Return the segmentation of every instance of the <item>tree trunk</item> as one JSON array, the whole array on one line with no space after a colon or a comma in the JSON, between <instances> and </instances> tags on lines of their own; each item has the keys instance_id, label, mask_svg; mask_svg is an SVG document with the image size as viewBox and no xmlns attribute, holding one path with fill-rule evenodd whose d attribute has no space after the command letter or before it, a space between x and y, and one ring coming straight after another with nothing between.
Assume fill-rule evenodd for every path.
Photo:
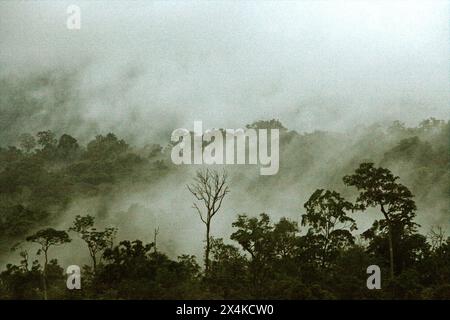
<instances>
[{"instance_id":1,"label":"tree trunk","mask_svg":"<svg viewBox=\"0 0 450 320\"><path fill-rule=\"evenodd\" d=\"M47 250L44 250L44 256L45 258L43 272L43 282L44 296L44 300L48 300L47 291L47 273L46 275L47 270L48 258L47 254Z\"/></svg>"},{"instance_id":2,"label":"tree trunk","mask_svg":"<svg viewBox=\"0 0 450 320\"><path fill-rule=\"evenodd\" d=\"M381 208L381 210L388 224L388 231L389 249L390 269L390 277L392 281L394 278L394 254L393 249L392 230L391 221L383 205L384 204L380 204Z\"/></svg>"},{"instance_id":3,"label":"tree trunk","mask_svg":"<svg viewBox=\"0 0 450 320\"><path fill-rule=\"evenodd\" d=\"M389 247L390 268L390 275L392 281L394 278L394 260L393 245L392 236L392 232L390 224L389 223L388 229Z\"/></svg>"},{"instance_id":4,"label":"tree trunk","mask_svg":"<svg viewBox=\"0 0 450 320\"><path fill-rule=\"evenodd\" d=\"M94 254L92 255L93 263L93 271L94 275L96 273L97 265L96 255Z\"/></svg>"},{"instance_id":5,"label":"tree trunk","mask_svg":"<svg viewBox=\"0 0 450 320\"><path fill-rule=\"evenodd\" d=\"M209 269L210 260L209 262L210 245L210 219L208 219L206 225L206 238L205 257L205 275L208 275Z\"/></svg>"}]
</instances>

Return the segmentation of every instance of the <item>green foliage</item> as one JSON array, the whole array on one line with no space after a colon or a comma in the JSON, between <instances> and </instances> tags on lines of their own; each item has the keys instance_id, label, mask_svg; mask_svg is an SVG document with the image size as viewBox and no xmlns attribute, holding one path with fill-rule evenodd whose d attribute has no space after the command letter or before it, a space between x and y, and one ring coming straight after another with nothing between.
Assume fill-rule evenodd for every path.
<instances>
[{"instance_id":1,"label":"green foliage","mask_svg":"<svg viewBox=\"0 0 450 320\"><path fill-rule=\"evenodd\" d=\"M311 196L304 206L306 210L306 214L302 215L302 226L310 226L306 236L309 243L313 246L316 253L318 262L322 267L326 267L333 261L342 249L354 243L354 237L351 232L357 229L355 221L351 218L347 216L347 211L353 209L353 205L340 196L340 194L334 191L318 189Z\"/></svg>"},{"instance_id":2,"label":"green foliage","mask_svg":"<svg viewBox=\"0 0 450 320\"><path fill-rule=\"evenodd\" d=\"M277 120L257 121L247 128L280 128L280 148L282 160L279 174L269 179L256 178L254 182L259 187L247 189L247 196L262 199L270 190L285 190L286 183L308 181L310 189L323 185L335 191L320 189L313 192L304 205L299 227L296 221L285 218L273 221L264 213L256 217L238 214L229 240L209 237L209 273L188 253L175 258L163 253L164 244L144 244L141 240L113 242L117 227L96 229L94 215L77 216L69 231L77 233L86 244L92 263L82 268L82 290L67 291L63 266L47 257L51 247L69 243L70 239L66 231L51 228L74 200L108 196L116 191L138 185L148 186L176 170L168 160L170 148L150 144L140 149L133 147L113 134L99 135L85 145L66 133L58 137L49 130L40 132L34 137L28 133L14 138L20 145L0 148L0 253L4 258L6 249L29 233L27 241L39 244L38 253L45 255L42 265L24 249L20 250L21 261L16 265L9 262L0 274L0 299L202 299L246 299L250 298L305 299L450 299L450 241L442 230L425 236L419 233L415 217L438 203L445 211L448 205L450 156L448 151L449 123L429 118L414 129L397 122L388 127L372 126L353 139L326 131L303 134L288 130ZM357 231L353 211L367 211L376 207L382 214L368 230ZM381 266L382 290L368 290L366 286L366 267L373 264ZM321 174L310 180L309 171L320 170ZM387 276L392 265L395 272L391 280ZM352 203L344 198L357 200Z\"/></svg>"},{"instance_id":3,"label":"green foliage","mask_svg":"<svg viewBox=\"0 0 450 320\"><path fill-rule=\"evenodd\" d=\"M96 136L95 140L88 143L86 157L90 159L99 160L103 160L112 159L122 154L127 151L129 147L124 140L119 140L113 133L109 133L105 136L101 135Z\"/></svg>"},{"instance_id":4,"label":"green foliage","mask_svg":"<svg viewBox=\"0 0 450 320\"><path fill-rule=\"evenodd\" d=\"M25 241L34 242L40 244L42 248L42 250L47 251L50 246L55 246L70 242L71 241L66 231L61 230L61 231L50 228L40 230L32 235L27 237Z\"/></svg>"},{"instance_id":5,"label":"green foliage","mask_svg":"<svg viewBox=\"0 0 450 320\"><path fill-rule=\"evenodd\" d=\"M248 280L247 259L242 254L238 248L223 242L223 239L212 239L211 254L212 252L211 269L209 274L205 281L205 282L211 292L218 296L216 297L226 299L234 297L238 297L242 298L246 297L246 289L248 285Z\"/></svg>"},{"instance_id":6,"label":"green foliage","mask_svg":"<svg viewBox=\"0 0 450 320\"><path fill-rule=\"evenodd\" d=\"M0 242L5 243L5 247L18 240L18 236L41 227L45 227L47 223L61 214L72 200L81 196L87 197L98 194L105 183L112 187L116 182L125 183L132 181L146 181L148 177L140 173L142 166L154 166L135 153L131 152L129 146L113 134L101 135L89 143L87 149L80 146L77 140L68 134L62 134L58 140L53 132L49 130L40 132L34 137L29 134L23 134L18 138L21 149L11 146L6 149L0 148L0 221ZM152 158L156 162L162 176L166 169L160 154L156 152ZM0 247L0 252L5 249Z\"/></svg>"},{"instance_id":7,"label":"green foliage","mask_svg":"<svg viewBox=\"0 0 450 320\"><path fill-rule=\"evenodd\" d=\"M387 235L389 250L390 270L391 280L393 280L394 274L399 268L394 265L394 256L397 255L396 260L400 258L398 257L403 235L412 234L418 225L412 220L415 216L416 205L413 199L413 195L407 187L396 181L400 178L393 175L389 169L379 167L375 168L373 163L362 163L353 175L348 175L343 178L345 185L354 186L360 191L356 201L356 209L363 210L369 207L379 207L385 219L375 221L372 230L365 236L374 235L376 230L384 231Z\"/></svg>"},{"instance_id":8,"label":"green foliage","mask_svg":"<svg viewBox=\"0 0 450 320\"><path fill-rule=\"evenodd\" d=\"M37 133L37 142L40 147L44 150L45 149L51 149L56 147L57 141L55 138L55 134L50 130L46 130L48 131L42 131Z\"/></svg>"},{"instance_id":9,"label":"green foliage","mask_svg":"<svg viewBox=\"0 0 450 320\"><path fill-rule=\"evenodd\" d=\"M249 296L256 298L261 298L270 294L271 288L271 280L275 282L274 274L278 275L289 276L292 271L298 271L295 265L296 261L297 246L299 239L296 234L298 230L297 224L285 218L283 218L273 226L268 215L263 213L258 217L249 218L245 215L239 215L237 219L232 225L237 230L229 237L240 244L244 251L251 256L247 264L249 289Z\"/></svg>"},{"instance_id":10,"label":"green foliage","mask_svg":"<svg viewBox=\"0 0 450 320\"><path fill-rule=\"evenodd\" d=\"M391 171L385 168L375 168L373 163L362 163L353 175L348 175L343 178L345 184L356 187L360 192L356 201L357 208L364 210L368 207L380 206L386 220L393 221L398 221L409 227L415 226L411 222L415 215L416 206L412 194L407 187L396 181L400 178L392 174Z\"/></svg>"},{"instance_id":11,"label":"green foliage","mask_svg":"<svg viewBox=\"0 0 450 320\"><path fill-rule=\"evenodd\" d=\"M79 234L81 238L87 245L89 250L89 254L93 262L93 271L96 272L98 261L99 258L98 255L103 253L104 250L112 247L115 236L117 232L117 228L111 227L106 228L102 231L98 231L94 226L95 218L89 215L83 216L77 215L74 222L72 227L69 228L69 231L73 231Z\"/></svg>"},{"instance_id":12,"label":"green foliage","mask_svg":"<svg viewBox=\"0 0 450 320\"><path fill-rule=\"evenodd\" d=\"M182 298L189 293L195 287L198 277L199 271L199 267L193 256L181 256L178 261L170 260L166 255L156 252L152 252L153 244L143 244L140 240L132 241L123 241L117 246L111 249L107 249L104 254L105 265L100 268L94 278L91 289L94 295L110 298L141 299L168 299L177 297Z\"/></svg>"},{"instance_id":13,"label":"green foliage","mask_svg":"<svg viewBox=\"0 0 450 320\"><path fill-rule=\"evenodd\" d=\"M32 135L28 133L25 133L19 136L19 143L21 148L25 150L25 152L29 153L30 151L36 147L37 143L35 139Z\"/></svg>"},{"instance_id":14,"label":"green foliage","mask_svg":"<svg viewBox=\"0 0 450 320\"><path fill-rule=\"evenodd\" d=\"M60 138L57 147L57 153L58 157L64 160L70 160L77 156L78 153L80 148L78 143L76 139L71 136L67 134L63 134Z\"/></svg>"},{"instance_id":15,"label":"green foliage","mask_svg":"<svg viewBox=\"0 0 450 320\"><path fill-rule=\"evenodd\" d=\"M281 122L277 119L273 119L266 121L267 120L262 120L254 122L251 124L246 126L246 128L253 129L278 129L281 131L287 131L287 127L286 129Z\"/></svg>"}]
</instances>

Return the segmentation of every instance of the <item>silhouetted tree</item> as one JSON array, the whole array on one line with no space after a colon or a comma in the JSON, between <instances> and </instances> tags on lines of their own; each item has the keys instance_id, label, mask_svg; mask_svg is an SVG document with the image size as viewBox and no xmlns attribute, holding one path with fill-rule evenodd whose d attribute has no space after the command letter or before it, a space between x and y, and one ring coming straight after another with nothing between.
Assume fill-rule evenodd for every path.
<instances>
[{"instance_id":1,"label":"silhouetted tree","mask_svg":"<svg viewBox=\"0 0 450 320\"><path fill-rule=\"evenodd\" d=\"M272 232L273 241L275 246L274 249L276 257L283 261L283 260L294 257L298 248L298 238L297 233L299 232L297 222L284 218L280 218L279 222L275 223L274 228Z\"/></svg>"},{"instance_id":2,"label":"silhouetted tree","mask_svg":"<svg viewBox=\"0 0 450 320\"><path fill-rule=\"evenodd\" d=\"M207 169L198 171L193 184L187 185L188 190L192 193L196 200L203 204L204 208L200 209L198 203L194 202L193 206L197 211L201 220L206 227L205 265L205 274L208 275L210 260L209 261L210 247L210 242L211 220L218 212L222 204L223 199L229 191L227 183L227 176L225 172L220 174L216 171Z\"/></svg>"},{"instance_id":3,"label":"silhouetted tree","mask_svg":"<svg viewBox=\"0 0 450 320\"><path fill-rule=\"evenodd\" d=\"M89 215L83 216L77 215L74 222L73 221L73 226L69 228L69 231L73 231L78 233L80 235L81 239L85 241L88 247L90 256L92 260L93 264L93 270L95 274L98 264L97 259L101 259L101 255L105 249L112 247L115 236L117 232L117 229L113 227L107 227L102 231L98 231L94 226L95 218Z\"/></svg>"},{"instance_id":4,"label":"silhouetted tree","mask_svg":"<svg viewBox=\"0 0 450 320\"><path fill-rule=\"evenodd\" d=\"M46 228L48 229L39 230L34 234L26 238L27 241L36 243L40 245L40 248L37 253L38 255L44 253L43 281L44 287L44 299L47 300L47 277L48 255L48 251L51 246L56 246L61 245L67 243L71 241L66 231L59 231L52 228Z\"/></svg>"},{"instance_id":5,"label":"silhouetted tree","mask_svg":"<svg viewBox=\"0 0 450 320\"><path fill-rule=\"evenodd\" d=\"M356 201L356 208L362 210L368 207L379 207L385 219L379 220L379 226L381 230L387 230L389 245L390 275L392 280L394 277L394 256L393 239L394 225L402 230L396 230L402 232L405 230L413 230L417 225L412 221L415 216L416 205L413 199L413 195L408 188L397 181L400 177L392 175L391 171L385 168L376 168L373 163L362 163L354 174L345 176L343 180L346 185L355 186L360 192Z\"/></svg>"},{"instance_id":6,"label":"silhouetted tree","mask_svg":"<svg viewBox=\"0 0 450 320\"><path fill-rule=\"evenodd\" d=\"M436 226L432 226L427 236L430 240L431 244L431 249L434 250L442 246L445 242L445 233L442 227L443 226L438 225Z\"/></svg>"},{"instance_id":7,"label":"silhouetted tree","mask_svg":"<svg viewBox=\"0 0 450 320\"><path fill-rule=\"evenodd\" d=\"M269 273L271 265L270 262L275 259L275 244L273 240L273 232L274 228L270 221L268 214L262 213L259 219L255 217L250 218L245 215L239 215L236 221L232 225L233 227L238 229L230 235L230 239L237 241L247 253L251 255L250 268L250 273L251 273L253 293L256 297L260 297L266 279Z\"/></svg>"},{"instance_id":8,"label":"silhouetted tree","mask_svg":"<svg viewBox=\"0 0 450 320\"><path fill-rule=\"evenodd\" d=\"M57 146L57 150L60 157L64 159L67 159L74 155L79 149L79 146L77 140L71 136L67 134L63 134L60 138Z\"/></svg>"},{"instance_id":9,"label":"silhouetted tree","mask_svg":"<svg viewBox=\"0 0 450 320\"><path fill-rule=\"evenodd\" d=\"M219 293L221 298L227 299L238 296L245 297L246 289L248 285L247 276L247 261L238 248L229 244L225 244L221 238L217 239L212 238L211 243L211 254L212 256L210 268L210 274L207 280L207 283L210 288Z\"/></svg>"},{"instance_id":10,"label":"silhouetted tree","mask_svg":"<svg viewBox=\"0 0 450 320\"><path fill-rule=\"evenodd\" d=\"M322 267L327 267L332 260L336 258L337 252L344 247L353 244L354 238L351 231L356 230L356 224L354 220L347 216L347 212L353 208L352 204L344 199L340 194L334 191L319 189L313 193L309 199L304 205L307 213L302 215L302 226L310 225L306 237L317 247L319 255L320 263Z\"/></svg>"}]
</instances>

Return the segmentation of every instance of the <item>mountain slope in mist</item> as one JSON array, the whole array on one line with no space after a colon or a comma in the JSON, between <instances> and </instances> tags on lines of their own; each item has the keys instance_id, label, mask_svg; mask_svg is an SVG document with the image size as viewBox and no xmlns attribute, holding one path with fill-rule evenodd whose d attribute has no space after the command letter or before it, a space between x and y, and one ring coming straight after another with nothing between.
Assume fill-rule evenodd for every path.
<instances>
[{"instance_id":1,"label":"mountain slope in mist","mask_svg":"<svg viewBox=\"0 0 450 320\"><path fill-rule=\"evenodd\" d=\"M152 230L159 226L161 230L161 245L172 254L188 250L199 253L202 234L193 231L201 227L191 206L192 198L185 186L194 177L197 166L175 166L170 160L171 144L161 145L150 142L133 146L112 133L97 136L86 144L79 143L75 137L65 134L58 137L51 131L41 131L37 135L23 134L17 137L18 146L3 146L0 150L0 231L3 254L26 234L44 225L65 226L77 214L92 214L104 225L115 224L119 229L119 237L151 237ZM448 188L450 179L448 145L449 123L431 118L420 123L418 127L409 128L398 122L356 128L351 135L319 131L302 134L287 129L277 121L260 121L253 123L253 128L281 127L280 146L280 170L275 176L260 176L257 166L233 165L224 166L230 176L230 194L225 201L213 229L214 236L229 233L231 223L239 212L254 215L265 212L274 217L286 216L297 221L303 210L303 204L316 188L335 189L352 201L356 192L344 186L341 177L354 171L359 163L370 161L392 170L413 193L418 207L417 220L425 230L434 224L449 229ZM373 217L355 214L363 232L371 225Z\"/></svg>"}]
</instances>

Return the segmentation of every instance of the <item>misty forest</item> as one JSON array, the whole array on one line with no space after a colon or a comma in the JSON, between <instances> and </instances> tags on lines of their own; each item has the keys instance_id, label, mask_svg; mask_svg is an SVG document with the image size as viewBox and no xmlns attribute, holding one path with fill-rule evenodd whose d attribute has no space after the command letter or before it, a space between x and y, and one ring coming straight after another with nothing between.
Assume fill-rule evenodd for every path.
<instances>
[{"instance_id":1,"label":"misty forest","mask_svg":"<svg viewBox=\"0 0 450 320\"><path fill-rule=\"evenodd\" d=\"M0 300L239 299L326 300L450 299L450 180L449 1L77 1L0 1ZM171 152L179 146L171 134L182 127L188 135L213 129L263 132L278 129L279 139L258 140L258 161L250 161L252 146L245 145L247 164L236 161L208 165L201 151L213 149L209 142L194 144L202 162L177 164ZM261 174L268 167L263 145L278 150L277 172ZM200 123L203 130L195 131L195 123Z\"/></svg>"},{"instance_id":2,"label":"misty forest","mask_svg":"<svg viewBox=\"0 0 450 320\"><path fill-rule=\"evenodd\" d=\"M83 144L67 133L55 134L51 130L19 134L15 145L3 146L0 150L0 299L450 299L450 248L448 203L449 195L449 122L430 118L411 128L398 121L361 127L349 134L320 131L301 133L287 129L277 120L255 122L246 128L276 128L280 130L280 171L275 176L259 176L254 168L246 166L174 166L170 159L171 143L134 146L113 133L100 134ZM66 267L78 264L81 268L81 290L69 290L66 286ZM381 269L381 289L368 290L366 268L377 264ZM140 190L152 190L139 198L130 197ZM115 198L120 198L125 209L116 208Z\"/></svg>"}]
</instances>

